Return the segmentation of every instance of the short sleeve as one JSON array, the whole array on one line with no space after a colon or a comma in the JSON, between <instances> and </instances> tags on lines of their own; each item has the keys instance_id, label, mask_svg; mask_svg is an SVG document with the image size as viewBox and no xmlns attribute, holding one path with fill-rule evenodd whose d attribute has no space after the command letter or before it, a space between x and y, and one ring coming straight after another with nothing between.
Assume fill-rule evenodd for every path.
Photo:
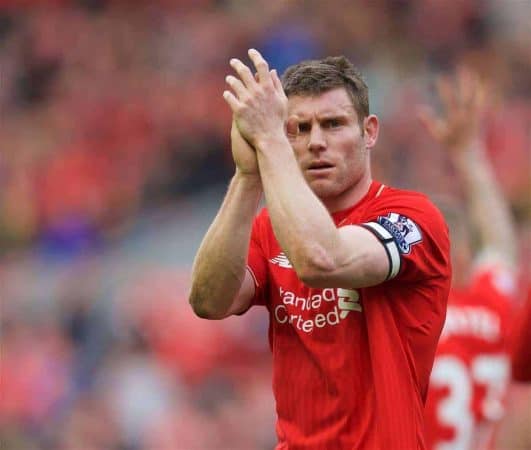
<instances>
[{"instance_id":1,"label":"short sleeve","mask_svg":"<svg viewBox=\"0 0 531 450\"><path fill-rule=\"evenodd\" d=\"M394 195L381 199L372 207L361 225L376 235L385 247L389 258L390 267L388 279L396 278L405 281L416 281L441 276L450 277L450 249L448 233L448 228L440 211L423 195L404 194L399 196Z\"/></svg>"},{"instance_id":2,"label":"short sleeve","mask_svg":"<svg viewBox=\"0 0 531 450\"><path fill-rule=\"evenodd\" d=\"M485 256L485 252L482 252L474 263L472 273L472 286L476 287L489 286L488 291L493 293L495 297L502 296L508 298L515 298L517 294L517 283L516 274L514 270L500 258Z\"/></svg>"},{"instance_id":3,"label":"short sleeve","mask_svg":"<svg viewBox=\"0 0 531 450\"><path fill-rule=\"evenodd\" d=\"M267 259L263 247L263 239L261 231L262 226L261 216L258 216L253 223L247 260L247 268L253 279L255 286L255 294L251 303L251 305L265 305L265 290L268 278L268 272Z\"/></svg>"}]
</instances>

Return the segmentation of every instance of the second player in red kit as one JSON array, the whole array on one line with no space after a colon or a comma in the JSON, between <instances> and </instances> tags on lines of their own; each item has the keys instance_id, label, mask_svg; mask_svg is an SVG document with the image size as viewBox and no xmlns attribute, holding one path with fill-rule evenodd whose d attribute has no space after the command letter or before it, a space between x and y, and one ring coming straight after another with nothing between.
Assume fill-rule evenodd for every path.
<instances>
[{"instance_id":1,"label":"second player in red kit","mask_svg":"<svg viewBox=\"0 0 531 450\"><path fill-rule=\"evenodd\" d=\"M450 291L446 321L436 354L425 411L426 443L429 450L491 450L496 428L505 411L505 399L510 378L509 341L511 318L515 306L516 282L516 235L509 206L497 182L487 154L482 132L482 119L486 90L478 75L463 68L457 72L455 79L441 78L438 84L441 104L445 106L438 116L432 113L424 117L427 128L446 152L453 171L453 180L463 194L461 202L447 208L446 213L452 237L452 255L455 274Z\"/></svg>"}]
</instances>

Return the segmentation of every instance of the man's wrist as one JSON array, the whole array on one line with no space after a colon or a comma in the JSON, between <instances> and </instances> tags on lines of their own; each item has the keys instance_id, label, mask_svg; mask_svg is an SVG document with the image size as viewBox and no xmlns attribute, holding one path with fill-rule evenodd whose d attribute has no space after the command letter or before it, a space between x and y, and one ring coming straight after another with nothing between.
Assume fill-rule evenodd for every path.
<instances>
[{"instance_id":1,"label":"man's wrist","mask_svg":"<svg viewBox=\"0 0 531 450\"><path fill-rule=\"evenodd\" d=\"M237 167L234 175L232 179L236 182L240 183L245 184L246 187L251 188L261 188L261 178L259 172L243 172L239 169Z\"/></svg>"},{"instance_id":2,"label":"man's wrist","mask_svg":"<svg viewBox=\"0 0 531 450\"><path fill-rule=\"evenodd\" d=\"M450 153L451 157L455 165L463 166L467 166L470 164L475 162L480 157L484 150L482 142L478 138L470 140L466 145L464 145L459 148L451 149Z\"/></svg>"},{"instance_id":3,"label":"man's wrist","mask_svg":"<svg viewBox=\"0 0 531 450\"><path fill-rule=\"evenodd\" d=\"M256 141L256 150L262 153L268 153L272 151L271 149L280 148L286 146L291 147L288 139L283 130L282 131L272 134L267 135L261 138Z\"/></svg>"}]
</instances>

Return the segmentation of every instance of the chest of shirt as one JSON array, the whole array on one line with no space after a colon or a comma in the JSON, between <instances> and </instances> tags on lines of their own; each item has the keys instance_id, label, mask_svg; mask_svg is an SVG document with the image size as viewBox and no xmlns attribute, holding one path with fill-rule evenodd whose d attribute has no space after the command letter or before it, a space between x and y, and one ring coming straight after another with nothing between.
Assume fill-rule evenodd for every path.
<instances>
[{"instance_id":1,"label":"chest of shirt","mask_svg":"<svg viewBox=\"0 0 531 450\"><path fill-rule=\"evenodd\" d=\"M293 268L284 253L280 252L279 254L269 259L269 306L273 321L275 326L295 328L299 332L310 334L333 327L352 326L358 326L362 319L363 309L361 292L355 289L333 288L312 288L305 285L299 280Z\"/></svg>"}]
</instances>

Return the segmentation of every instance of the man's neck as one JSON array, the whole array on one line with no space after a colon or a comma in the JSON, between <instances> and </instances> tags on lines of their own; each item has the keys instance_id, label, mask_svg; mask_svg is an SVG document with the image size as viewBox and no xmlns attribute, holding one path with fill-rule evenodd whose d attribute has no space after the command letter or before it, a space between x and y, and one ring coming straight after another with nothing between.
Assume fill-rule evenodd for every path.
<instances>
[{"instance_id":1,"label":"man's neck","mask_svg":"<svg viewBox=\"0 0 531 450\"><path fill-rule=\"evenodd\" d=\"M356 184L349 189L338 196L324 199L321 199L323 203L330 213L344 210L355 205L367 194L372 182L372 178L370 172L367 172Z\"/></svg>"}]
</instances>

